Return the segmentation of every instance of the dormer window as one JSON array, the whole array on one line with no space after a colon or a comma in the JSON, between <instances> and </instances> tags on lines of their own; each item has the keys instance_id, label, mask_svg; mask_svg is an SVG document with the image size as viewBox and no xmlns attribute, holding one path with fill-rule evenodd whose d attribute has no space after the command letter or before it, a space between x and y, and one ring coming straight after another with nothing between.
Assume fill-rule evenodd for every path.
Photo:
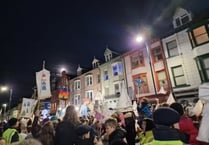
<instances>
[{"instance_id":1,"label":"dormer window","mask_svg":"<svg viewBox=\"0 0 209 145\"><path fill-rule=\"evenodd\" d=\"M176 19L176 26L178 27L185 24L189 22L189 16L186 14L184 14L184 15L177 18Z\"/></svg>"},{"instance_id":2,"label":"dormer window","mask_svg":"<svg viewBox=\"0 0 209 145\"><path fill-rule=\"evenodd\" d=\"M111 60L113 55L112 56L112 51L110 49L106 48L104 55L105 56L105 60L106 62Z\"/></svg>"},{"instance_id":3,"label":"dormer window","mask_svg":"<svg viewBox=\"0 0 209 145\"><path fill-rule=\"evenodd\" d=\"M174 28L177 28L181 26L190 22L191 20L192 22L192 17L191 13L184 9L180 8L179 7L176 11L174 16L173 17L173 24Z\"/></svg>"}]
</instances>

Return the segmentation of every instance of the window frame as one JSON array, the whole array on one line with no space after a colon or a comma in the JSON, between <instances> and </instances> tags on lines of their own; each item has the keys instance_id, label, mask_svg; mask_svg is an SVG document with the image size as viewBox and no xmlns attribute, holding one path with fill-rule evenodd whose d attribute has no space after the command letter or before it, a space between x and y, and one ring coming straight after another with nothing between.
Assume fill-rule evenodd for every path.
<instances>
[{"instance_id":1,"label":"window frame","mask_svg":"<svg viewBox=\"0 0 209 145\"><path fill-rule=\"evenodd\" d=\"M176 39L172 39L174 40L167 41L166 44L167 51L168 55L168 57L172 57L180 55L179 54L178 46L177 41ZM176 46L177 47L172 47L170 48L168 47L170 43L171 44L173 42L175 42ZM171 55L171 50L173 50L176 49L177 51L178 52L173 55Z\"/></svg>"},{"instance_id":2,"label":"window frame","mask_svg":"<svg viewBox=\"0 0 209 145\"><path fill-rule=\"evenodd\" d=\"M92 86L93 84L93 75L91 74L89 74L85 76L85 86Z\"/></svg>"},{"instance_id":3,"label":"window frame","mask_svg":"<svg viewBox=\"0 0 209 145\"><path fill-rule=\"evenodd\" d=\"M130 55L130 60L132 70L133 69L143 66L145 66L144 57L143 51L136 51L138 52L134 52L134 53ZM135 62L138 64L134 65L133 66L134 61L133 63L133 58L137 59L136 60Z\"/></svg>"},{"instance_id":4,"label":"window frame","mask_svg":"<svg viewBox=\"0 0 209 145\"><path fill-rule=\"evenodd\" d=\"M80 90L81 88L81 83L80 78L79 80L75 80L74 83L74 90Z\"/></svg>"},{"instance_id":5,"label":"window frame","mask_svg":"<svg viewBox=\"0 0 209 145\"><path fill-rule=\"evenodd\" d=\"M171 68L173 79L175 86L176 87L186 86L186 79L183 67L182 65L178 65L178 66L171 67ZM176 78L181 78L179 77L183 77L185 81L185 83L181 84L177 84L177 82ZM181 68L183 73L184 74L179 75L175 75L175 69L179 69L177 68Z\"/></svg>"}]
</instances>

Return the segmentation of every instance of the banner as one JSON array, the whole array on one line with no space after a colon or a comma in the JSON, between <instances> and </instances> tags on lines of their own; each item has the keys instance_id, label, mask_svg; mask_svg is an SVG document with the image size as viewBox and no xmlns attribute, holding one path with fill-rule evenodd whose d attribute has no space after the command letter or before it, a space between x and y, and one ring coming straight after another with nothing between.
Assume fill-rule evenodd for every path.
<instances>
[{"instance_id":1,"label":"banner","mask_svg":"<svg viewBox=\"0 0 209 145\"><path fill-rule=\"evenodd\" d=\"M23 98L21 112L20 113L20 117L24 117L31 118L33 114L35 107L37 103L37 100L33 99Z\"/></svg>"},{"instance_id":2,"label":"banner","mask_svg":"<svg viewBox=\"0 0 209 145\"><path fill-rule=\"evenodd\" d=\"M36 72L36 80L38 95L38 99L41 99L39 100L44 99L52 97L51 96L50 79L50 72L48 70L44 69L42 71Z\"/></svg>"}]
</instances>

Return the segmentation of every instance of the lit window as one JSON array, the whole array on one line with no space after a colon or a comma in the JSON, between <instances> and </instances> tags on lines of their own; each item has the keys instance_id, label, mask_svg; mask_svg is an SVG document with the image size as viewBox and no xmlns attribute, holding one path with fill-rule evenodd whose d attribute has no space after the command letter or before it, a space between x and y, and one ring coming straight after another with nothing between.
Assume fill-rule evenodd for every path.
<instances>
[{"instance_id":1,"label":"lit window","mask_svg":"<svg viewBox=\"0 0 209 145\"><path fill-rule=\"evenodd\" d=\"M179 55L177 47L177 43L176 40L172 40L172 41L166 43L169 57L175 56Z\"/></svg>"},{"instance_id":2,"label":"lit window","mask_svg":"<svg viewBox=\"0 0 209 145\"><path fill-rule=\"evenodd\" d=\"M179 86L186 85L186 81L183 70L182 66L180 65L181 66L172 67L171 70L172 68L173 77L175 84L175 86Z\"/></svg>"},{"instance_id":3,"label":"lit window","mask_svg":"<svg viewBox=\"0 0 209 145\"><path fill-rule=\"evenodd\" d=\"M209 39L207 31L205 26L200 26L202 27L199 27L193 30L193 32L195 39L196 44L198 45L203 43L209 41Z\"/></svg>"},{"instance_id":4,"label":"lit window","mask_svg":"<svg viewBox=\"0 0 209 145\"><path fill-rule=\"evenodd\" d=\"M121 62L117 62L117 63L112 64L113 76L123 75L121 74L123 74L122 69L122 63Z\"/></svg>"},{"instance_id":5,"label":"lit window","mask_svg":"<svg viewBox=\"0 0 209 145\"><path fill-rule=\"evenodd\" d=\"M135 94L144 93L148 93L149 91L147 81L147 77L145 73L141 74L140 74L133 76L133 79L135 91L134 90ZM136 81L136 80L140 80L141 81Z\"/></svg>"},{"instance_id":6,"label":"lit window","mask_svg":"<svg viewBox=\"0 0 209 145\"><path fill-rule=\"evenodd\" d=\"M109 79L108 76L108 71L106 69L104 72L104 80L108 80Z\"/></svg>"}]
</instances>

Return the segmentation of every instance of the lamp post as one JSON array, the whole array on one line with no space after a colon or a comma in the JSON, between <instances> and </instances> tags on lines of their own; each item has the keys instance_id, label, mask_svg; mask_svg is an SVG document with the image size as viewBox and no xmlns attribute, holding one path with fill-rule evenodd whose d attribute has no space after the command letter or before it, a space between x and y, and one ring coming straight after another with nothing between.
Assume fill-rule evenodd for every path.
<instances>
[{"instance_id":1,"label":"lamp post","mask_svg":"<svg viewBox=\"0 0 209 145\"><path fill-rule=\"evenodd\" d=\"M9 117L11 109L11 104L12 100L13 90L11 87L10 90L7 86L2 86L1 89L2 92L4 92L8 90L9 89L9 97L8 110L8 120L9 118Z\"/></svg>"},{"instance_id":2,"label":"lamp post","mask_svg":"<svg viewBox=\"0 0 209 145\"><path fill-rule=\"evenodd\" d=\"M7 104L5 102L3 105L2 103L3 110L2 117L2 121L3 121L6 111Z\"/></svg>"},{"instance_id":3,"label":"lamp post","mask_svg":"<svg viewBox=\"0 0 209 145\"><path fill-rule=\"evenodd\" d=\"M11 109L11 104L12 100L13 90L11 87L9 93L9 98L8 111L8 120L10 115Z\"/></svg>"},{"instance_id":4,"label":"lamp post","mask_svg":"<svg viewBox=\"0 0 209 145\"><path fill-rule=\"evenodd\" d=\"M154 90L155 94L155 97L157 97L157 92L155 82L153 71L152 63L151 58L149 47L147 41L145 40L144 39L142 36L137 36L136 39L136 41L140 43L140 42L144 42L146 49L148 57L149 64L151 72L151 76L153 83Z\"/></svg>"}]
</instances>

